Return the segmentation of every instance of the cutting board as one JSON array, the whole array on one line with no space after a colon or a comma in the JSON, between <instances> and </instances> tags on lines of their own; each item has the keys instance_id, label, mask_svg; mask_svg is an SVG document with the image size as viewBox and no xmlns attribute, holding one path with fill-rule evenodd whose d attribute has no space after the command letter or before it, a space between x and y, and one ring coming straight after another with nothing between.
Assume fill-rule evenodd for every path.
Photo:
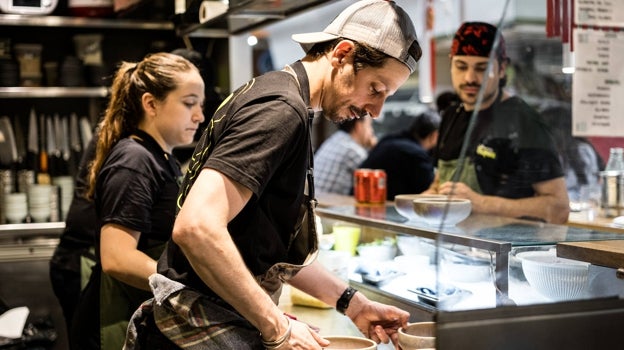
<instances>
[{"instance_id":1,"label":"cutting board","mask_svg":"<svg viewBox=\"0 0 624 350\"><path fill-rule=\"evenodd\" d=\"M560 257L583 261L598 265L617 269L624 268L624 240L609 240L605 241L570 242L557 243L557 255Z\"/></svg>"}]
</instances>

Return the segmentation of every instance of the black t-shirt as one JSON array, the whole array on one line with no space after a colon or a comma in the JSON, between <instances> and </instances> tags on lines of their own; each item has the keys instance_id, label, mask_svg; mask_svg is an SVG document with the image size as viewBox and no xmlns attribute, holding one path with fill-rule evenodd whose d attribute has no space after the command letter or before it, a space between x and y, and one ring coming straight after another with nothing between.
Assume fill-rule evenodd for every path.
<instances>
[{"instance_id":1,"label":"black t-shirt","mask_svg":"<svg viewBox=\"0 0 624 350\"><path fill-rule=\"evenodd\" d=\"M484 194L512 198L526 198L534 195L533 184L563 176L563 172L559 161L550 130L535 111L518 97L511 97L506 100L494 103L491 107L479 112L466 152L466 157L473 161L481 189ZM459 158L472 113L464 110L461 105L456 108L445 110L440 128L440 135L436 154L439 160L453 160Z\"/></svg>"},{"instance_id":2,"label":"black t-shirt","mask_svg":"<svg viewBox=\"0 0 624 350\"><path fill-rule=\"evenodd\" d=\"M175 203L179 189L179 182L182 175L179 164L172 154L166 153L150 135L139 129L133 136L122 139L114 146L101 168L96 184L95 203L101 225L113 223L141 232L138 246L138 250L145 250L154 246L161 245L170 238L175 218L176 208Z\"/></svg>"},{"instance_id":3,"label":"black t-shirt","mask_svg":"<svg viewBox=\"0 0 624 350\"><path fill-rule=\"evenodd\" d=\"M299 218L299 211L304 200L304 187L309 158L310 137L307 106L300 94L297 81L291 74L281 71L274 71L253 79L230 95L226 103L217 110L195 149L195 155L205 155L192 161L181 188L179 204L183 202L196 177L203 167L215 169L253 191L253 196L243 209L228 225L228 229L247 266L254 275L264 274L274 263L287 261L287 243ZM179 247L171 240L165 252L159 261L158 272L170 278L208 294L214 295L195 273Z\"/></svg>"},{"instance_id":4,"label":"black t-shirt","mask_svg":"<svg viewBox=\"0 0 624 350\"><path fill-rule=\"evenodd\" d=\"M387 199L392 201L397 194L409 194L420 193L428 189L434 178L434 163L432 158L424 148L405 131L397 134L389 135L381 139L375 147L371 149L366 160L359 166L363 168L382 169L386 172L387 180Z\"/></svg>"}]
</instances>

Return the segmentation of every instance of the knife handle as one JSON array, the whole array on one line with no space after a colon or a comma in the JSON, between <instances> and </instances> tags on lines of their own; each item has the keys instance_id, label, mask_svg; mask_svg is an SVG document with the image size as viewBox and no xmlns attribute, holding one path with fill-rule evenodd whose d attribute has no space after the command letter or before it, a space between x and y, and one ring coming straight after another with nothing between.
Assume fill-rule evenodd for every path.
<instances>
[{"instance_id":1,"label":"knife handle","mask_svg":"<svg viewBox=\"0 0 624 350\"><path fill-rule=\"evenodd\" d=\"M37 173L37 183L42 184L51 184L51 181L49 173L49 163L48 156L46 151L41 151L39 154L39 167Z\"/></svg>"}]
</instances>

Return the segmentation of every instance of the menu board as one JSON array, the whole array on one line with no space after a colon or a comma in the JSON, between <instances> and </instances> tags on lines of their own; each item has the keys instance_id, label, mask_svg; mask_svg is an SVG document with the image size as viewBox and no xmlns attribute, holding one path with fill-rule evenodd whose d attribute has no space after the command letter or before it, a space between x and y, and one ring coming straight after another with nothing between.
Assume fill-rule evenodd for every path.
<instances>
[{"instance_id":1,"label":"menu board","mask_svg":"<svg viewBox=\"0 0 624 350\"><path fill-rule=\"evenodd\" d=\"M624 56L624 32L620 29L624 28L624 1L618 0L575 0L575 27L573 31L573 42L575 61L575 70L573 78L573 135L580 136L617 136L624 135L624 67L622 63Z\"/></svg>"},{"instance_id":2,"label":"menu board","mask_svg":"<svg viewBox=\"0 0 624 350\"><path fill-rule=\"evenodd\" d=\"M620 0L576 0L575 5L575 25L585 25L607 27L624 27L624 1Z\"/></svg>"},{"instance_id":3,"label":"menu board","mask_svg":"<svg viewBox=\"0 0 624 350\"><path fill-rule=\"evenodd\" d=\"M611 31L575 28L574 33L575 70L573 80L573 109L574 121L572 133L578 136L611 136L624 135L624 65L621 58L624 54L624 33Z\"/></svg>"}]
</instances>

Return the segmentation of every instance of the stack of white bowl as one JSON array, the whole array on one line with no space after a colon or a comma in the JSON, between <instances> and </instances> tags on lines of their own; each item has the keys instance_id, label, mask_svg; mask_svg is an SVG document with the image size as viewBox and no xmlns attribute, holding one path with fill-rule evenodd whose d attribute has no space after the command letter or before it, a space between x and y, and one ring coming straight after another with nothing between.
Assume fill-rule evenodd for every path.
<instances>
[{"instance_id":1,"label":"stack of white bowl","mask_svg":"<svg viewBox=\"0 0 624 350\"><path fill-rule=\"evenodd\" d=\"M60 188L60 197L59 195L60 203L60 209L61 215L60 220L65 220L73 197L74 185L72 176L59 176L52 179L52 183Z\"/></svg>"},{"instance_id":2,"label":"stack of white bowl","mask_svg":"<svg viewBox=\"0 0 624 350\"><path fill-rule=\"evenodd\" d=\"M52 192L55 187L48 184L33 184L28 187L28 209L31 219L35 222L47 222L50 218L52 209L51 204Z\"/></svg>"},{"instance_id":3,"label":"stack of white bowl","mask_svg":"<svg viewBox=\"0 0 624 350\"><path fill-rule=\"evenodd\" d=\"M11 224L22 223L26 218L28 214L28 210L27 197L26 193L16 192L18 193L8 193L4 194L3 208L4 212L4 217L7 223Z\"/></svg>"},{"instance_id":4,"label":"stack of white bowl","mask_svg":"<svg viewBox=\"0 0 624 350\"><path fill-rule=\"evenodd\" d=\"M3 169L0 172L0 224L5 223L6 219L4 215L5 211L4 210L4 195L8 194L13 192L13 182L12 171Z\"/></svg>"}]
</instances>

